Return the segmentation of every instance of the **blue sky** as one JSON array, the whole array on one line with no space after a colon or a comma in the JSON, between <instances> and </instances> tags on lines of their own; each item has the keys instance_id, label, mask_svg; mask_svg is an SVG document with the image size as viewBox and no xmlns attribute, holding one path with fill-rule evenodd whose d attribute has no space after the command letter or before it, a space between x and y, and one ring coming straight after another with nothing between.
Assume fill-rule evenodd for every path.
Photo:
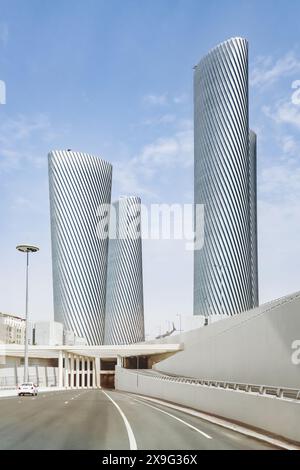
<instances>
[{"instance_id":1,"label":"blue sky","mask_svg":"<svg viewBox=\"0 0 300 470\"><path fill-rule=\"evenodd\" d=\"M25 240L39 244L42 250L32 261L32 282L31 313L33 319L48 319L52 314L51 271L47 168L47 152L54 148L68 148L99 154L114 164L114 197L128 193L139 194L145 202L191 202L193 193L193 110L192 91L193 67L210 48L232 36L244 36L250 41L250 123L258 134L259 198L260 298L264 301L298 290L300 286L300 247L299 240L300 218L300 107L292 102L292 83L300 78L299 1L185 0L54 0L47 2L40 0L0 0L0 79L5 81L7 89L7 104L0 106L0 209L1 219L0 310L22 314L24 301L24 266L14 245ZM167 320L175 320L176 314L188 315L192 313L192 255L181 242L147 242L144 247L145 305L148 332L157 332L160 324L165 329Z\"/></svg>"}]
</instances>

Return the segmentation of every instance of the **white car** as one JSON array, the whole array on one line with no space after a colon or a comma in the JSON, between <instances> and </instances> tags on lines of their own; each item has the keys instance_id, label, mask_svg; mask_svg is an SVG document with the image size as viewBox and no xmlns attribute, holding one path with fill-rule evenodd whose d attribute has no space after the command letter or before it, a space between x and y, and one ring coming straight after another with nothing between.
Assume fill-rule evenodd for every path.
<instances>
[{"instance_id":1,"label":"white car","mask_svg":"<svg viewBox=\"0 0 300 470\"><path fill-rule=\"evenodd\" d=\"M29 383L24 383L18 386L18 395L21 396L28 395L37 396L38 390L37 386L33 383L31 382L27 382Z\"/></svg>"}]
</instances>

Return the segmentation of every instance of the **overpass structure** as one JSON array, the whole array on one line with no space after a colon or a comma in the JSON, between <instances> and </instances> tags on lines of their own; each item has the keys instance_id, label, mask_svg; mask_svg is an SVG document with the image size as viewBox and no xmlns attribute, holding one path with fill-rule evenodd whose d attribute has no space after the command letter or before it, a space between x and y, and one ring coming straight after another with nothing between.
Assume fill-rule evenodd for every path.
<instances>
[{"instance_id":1,"label":"overpass structure","mask_svg":"<svg viewBox=\"0 0 300 470\"><path fill-rule=\"evenodd\" d=\"M132 369L141 368L151 368L157 362L174 354L182 349L183 345L177 343L173 344L152 344L142 343L128 346L33 346L29 346L29 380L44 386L48 386L47 379L43 383L41 368L50 367L52 375L51 385L61 388L91 388L105 386L109 388L114 388L114 377L116 365ZM8 369L12 369L11 363L17 359L21 360L24 356L24 345L0 345L0 355L3 364L0 370L0 386L10 388L17 385L22 379L22 366L16 367L12 378L6 375L5 362ZM1 369L3 373L1 378Z\"/></svg>"}]
</instances>

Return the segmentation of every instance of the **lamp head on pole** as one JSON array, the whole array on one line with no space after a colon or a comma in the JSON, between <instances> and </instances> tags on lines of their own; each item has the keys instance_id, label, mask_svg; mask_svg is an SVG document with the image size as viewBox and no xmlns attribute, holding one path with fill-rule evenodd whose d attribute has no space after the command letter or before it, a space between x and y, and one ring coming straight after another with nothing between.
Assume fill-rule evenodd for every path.
<instances>
[{"instance_id":1,"label":"lamp head on pole","mask_svg":"<svg viewBox=\"0 0 300 470\"><path fill-rule=\"evenodd\" d=\"M19 245L15 248L19 251L25 253L35 253L39 251L39 248L35 246L29 245Z\"/></svg>"}]
</instances>

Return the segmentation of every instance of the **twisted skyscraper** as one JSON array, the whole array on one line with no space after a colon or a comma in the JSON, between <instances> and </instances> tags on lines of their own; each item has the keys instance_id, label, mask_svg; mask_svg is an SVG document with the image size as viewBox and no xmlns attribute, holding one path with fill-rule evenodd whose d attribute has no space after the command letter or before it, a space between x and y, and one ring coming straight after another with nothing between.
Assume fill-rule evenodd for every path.
<instances>
[{"instance_id":1,"label":"twisted skyscraper","mask_svg":"<svg viewBox=\"0 0 300 470\"><path fill-rule=\"evenodd\" d=\"M144 341L144 314L143 291L142 251L141 228L141 200L137 197L123 197L112 205L109 250L106 308L105 344L131 344Z\"/></svg>"},{"instance_id":2,"label":"twisted skyscraper","mask_svg":"<svg viewBox=\"0 0 300 470\"><path fill-rule=\"evenodd\" d=\"M194 314L208 316L214 314L234 315L258 305L257 268L256 197L256 141L253 134L249 132L248 89L248 42L241 38L233 38L219 45L200 61L195 69L194 82L195 116L195 204L204 205L205 214L204 221L204 247L194 253ZM196 227L196 235L201 230Z\"/></svg>"},{"instance_id":3,"label":"twisted skyscraper","mask_svg":"<svg viewBox=\"0 0 300 470\"><path fill-rule=\"evenodd\" d=\"M108 163L95 156L69 151L54 151L49 154L49 176L52 246L54 312L55 320L63 323L68 330L73 330L77 336L85 337L90 345L102 345L104 340L105 305L108 246L109 207L111 196L112 166Z\"/></svg>"}]
</instances>

